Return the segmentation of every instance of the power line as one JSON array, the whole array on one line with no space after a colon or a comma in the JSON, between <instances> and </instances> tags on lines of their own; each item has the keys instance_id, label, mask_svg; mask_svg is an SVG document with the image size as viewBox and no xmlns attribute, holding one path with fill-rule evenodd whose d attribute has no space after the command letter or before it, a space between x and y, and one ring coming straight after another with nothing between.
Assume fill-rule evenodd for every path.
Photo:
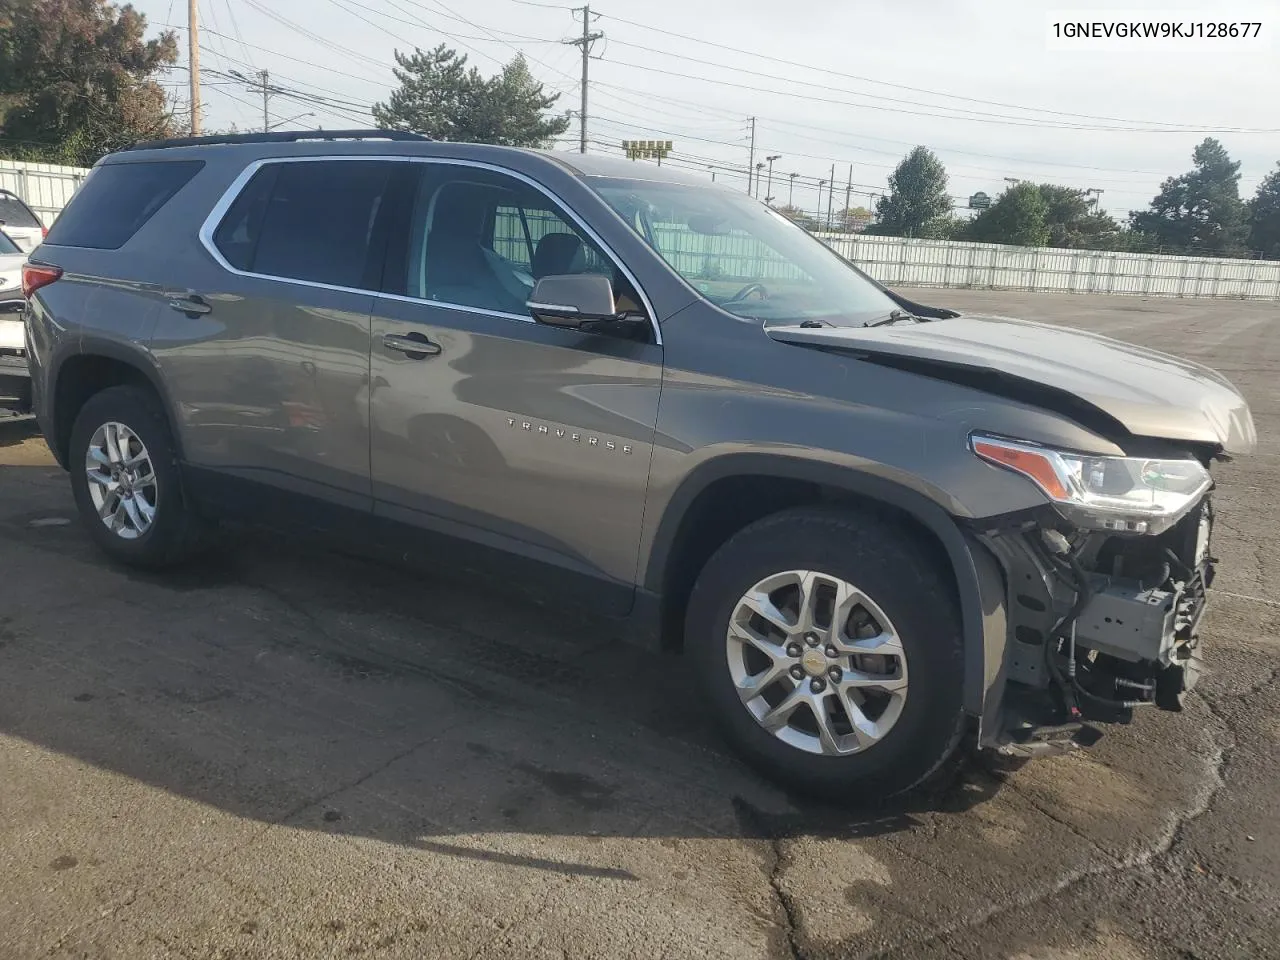
<instances>
[{"instance_id":1,"label":"power line","mask_svg":"<svg viewBox=\"0 0 1280 960\"><path fill-rule=\"evenodd\" d=\"M694 37L608 14L602 16L636 27L683 40L728 51L736 54L749 56L784 65L818 72L853 80L944 98L1030 112L1036 112L1083 119L1130 124L1140 124L1174 126L1183 126L1191 132L1200 132L1200 128L1193 125L1174 125L1159 121L1144 121L1069 112L970 97L880 80L832 70Z\"/></svg>"},{"instance_id":2,"label":"power line","mask_svg":"<svg viewBox=\"0 0 1280 960\"><path fill-rule=\"evenodd\" d=\"M381 67L386 66L384 62L360 53L333 42L307 29L270 9L258 0L243 0L251 7L270 19L331 50L352 59L358 60Z\"/></svg>"},{"instance_id":3,"label":"power line","mask_svg":"<svg viewBox=\"0 0 1280 960\"><path fill-rule=\"evenodd\" d=\"M313 67L317 66L314 60L308 60L293 56L265 47L246 42L245 46L293 62ZM386 88L386 81L344 72L327 65L324 68L325 72L342 77L376 85ZM157 25L185 32L187 28L183 25L168 23L162 23ZM202 26L201 33L214 33L214 31ZM228 58L235 62L251 66L247 61L237 61L233 58Z\"/></svg>"},{"instance_id":4,"label":"power line","mask_svg":"<svg viewBox=\"0 0 1280 960\"><path fill-rule=\"evenodd\" d=\"M1018 127L1105 132L1190 133L1202 132L1237 133L1280 133L1280 129L1208 128L1194 130L1154 128L1127 128L1107 126L1074 125L1011 119L997 119L989 117L968 117L904 109L876 104L857 103L804 93L767 88L674 71L643 64L614 60L619 65L674 77L760 93L765 93L859 109L869 109L909 115ZM788 81L814 86L804 81Z\"/></svg>"},{"instance_id":5,"label":"power line","mask_svg":"<svg viewBox=\"0 0 1280 960\"><path fill-rule=\"evenodd\" d=\"M252 58L243 39L231 0L223 0L225 6L232 25L233 32L240 47L244 58L252 64Z\"/></svg>"}]
</instances>

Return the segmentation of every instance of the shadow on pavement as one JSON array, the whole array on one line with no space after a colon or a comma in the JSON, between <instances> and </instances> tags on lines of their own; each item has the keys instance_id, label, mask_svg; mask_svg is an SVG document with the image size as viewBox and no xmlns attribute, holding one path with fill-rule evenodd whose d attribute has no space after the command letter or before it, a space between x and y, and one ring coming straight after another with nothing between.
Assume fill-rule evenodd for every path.
<instances>
[{"instance_id":1,"label":"shadow on pavement","mask_svg":"<svg viewBox=\"0 0 1280 960\"><path fill-rule=\"evenodd\" d=\"M722 836L772 840L798 835L856 838L907 831L929 810L965 810L991 797L1003 783L999 774L970 768L943 792L875 810L832 809L782 795L730 757L710 728L681 658L635 649L619 641L617 627L507 597L504 590L388 566L259 533L238 534L210 558L172 575L141 574L112 565L95 550L75 518L65 479L46 466L0 466L0 551L8 597L0 611L0 732L246 819L380 840L452 856L564 873L627 879L631 874L608 864L572 862L503 846L501 836L660 837L664 842ZM66 525L37 524L48 516L72 518Z\"/></svg>"}]
</instances>

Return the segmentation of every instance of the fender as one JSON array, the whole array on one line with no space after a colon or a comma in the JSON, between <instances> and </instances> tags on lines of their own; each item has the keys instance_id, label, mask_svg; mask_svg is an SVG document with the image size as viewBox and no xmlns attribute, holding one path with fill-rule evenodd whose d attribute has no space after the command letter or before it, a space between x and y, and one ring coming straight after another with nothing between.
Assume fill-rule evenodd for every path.
<instances>
[{"instance_id":1,"label":"fender","mask_svg":"<svg viewBox=\"0 0 1280 960\"><path fill-rule=\"evenodd\" d=\"M994 733L994 723L1003 687L1007 624L1005 614L1005 585L1000 565L987 549L963 531L954 518L928 497L888 480L837 465L775 454L727 454L698 466L681 482L660 520L644 575L644 592L652 596L662 593L663 577L682 521L699 494L713 483L732 476L759 476L802 481L835 489L896 508L911 517L936 538L946 553L960 600L964 646L964 709L979 720L984 732Z\"/></svg>"},{"instance_id":2,"label":"fender","mask_svg":"<svg viewBox=\"0 0 1280 960\"><path fill-rule=\"evenodd\" d=\"M93 356L102 357L122 363L141 374L157 393L170 420L174 440L180 461L184 459L181 434L177 429L172 400L153 356L145 349L135 344L91 335L70 339L54 351L49 363L43 407L39 416L42 431L60 466L67 470L64 449L67 438L57 434L57 387L63 366L67 361L77 357Z\"/></svg>"}]
</instances>

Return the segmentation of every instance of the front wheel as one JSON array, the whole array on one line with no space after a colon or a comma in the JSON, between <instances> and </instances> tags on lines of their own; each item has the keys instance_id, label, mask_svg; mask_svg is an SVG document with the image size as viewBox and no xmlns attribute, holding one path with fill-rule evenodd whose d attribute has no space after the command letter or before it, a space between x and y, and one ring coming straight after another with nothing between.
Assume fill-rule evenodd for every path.
<instances>
[{"instance_id":1,"label":"front wheel","mask_svg":"<svg viewBox=\"0 0 1280 960\"><path fill-rule=\"evenodd\" d=\"M691 656L720 727L746 759L784 788L842 801L875 801L908 791L928 779L956 750L966 726L962 706L963 641L955 596L936 560L908 530L869 513L803 507L774 515L744 528L719 549L701 573L691 596L686 624L686 654Z\"/></svg>"}]
</instances>

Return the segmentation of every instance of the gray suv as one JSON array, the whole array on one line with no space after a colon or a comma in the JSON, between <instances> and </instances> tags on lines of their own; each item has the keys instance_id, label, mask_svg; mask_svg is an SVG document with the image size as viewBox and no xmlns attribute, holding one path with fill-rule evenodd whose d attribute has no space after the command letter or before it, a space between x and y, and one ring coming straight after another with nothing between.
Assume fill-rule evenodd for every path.
<instances>
[{"instance_id":1,"label":"gray suv","mask_svg":"<svg viewBox=\"0 0 1280 960\"><path fill-rule=\"evenodd\" d=\"M1255 447L1249 407L1222 376L1192 363L1082 332L926 307L885 288L766 206L678 171L606 158L437 142L388 131L167 140L110 155L99 163L25 268L27 345L37 417L94 539L117 561L166 568L199 551L220 521L254 521L363 541L397 556L480 572L498 589L573 600L618 620L617 631L684 657L728 739L750 762L791 789L862 800L902 793L938 774L966 737L979 747L1024 756L1087 743L1142 704L1177 710L1201 663L1198 632L1211 576L1211 463Z\"/></svg>"}]
</instances>

